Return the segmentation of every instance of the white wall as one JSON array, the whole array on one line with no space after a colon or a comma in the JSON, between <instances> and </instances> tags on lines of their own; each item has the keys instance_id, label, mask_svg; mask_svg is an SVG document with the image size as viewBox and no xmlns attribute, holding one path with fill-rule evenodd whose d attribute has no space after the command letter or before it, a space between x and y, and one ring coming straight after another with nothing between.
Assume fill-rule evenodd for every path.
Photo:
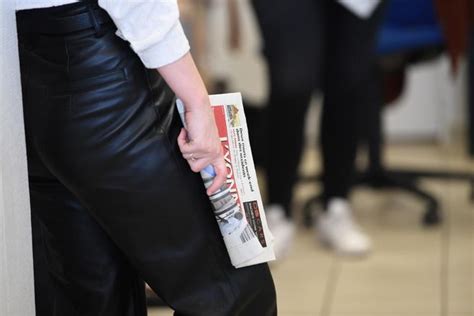
<instances>
[{"instance_id":1,"label":"white wall","mask_svg":"<svg viewBox=\"0 0 474 316\"><path fill-rule=\"evenodd\" d=\"M31 234L26 158L24 136L20 81L14 10L14 0L0 0L0 7L0 316L35 316L34 306Z\"/></svg>"},{"instance_id":2,"label":"white wall","mask_svg":"<svg viewBox=\"0 0 474 316\"><path fill-rule=\"evenodd\" d=\"M219 0L213 0L211 8L208 17L207 38L208 46L208 59L206 65L211 74L217 77L221 77L228 78L230 82L230 88L234 91L241 91L247 97L257 102L263 102L267 96L266 67L265 62L260 53L260 41L261 41L253 11L249 0L237 1L240 15L241 35L241 48L236 51L229 51L227 43L228 29L228 24L227 7L225 1Z\"/></svg>"},{"instance_id":3,"label":"white wall","mask_svg":"<svg viewBox=\"0 0 474 316\"><path fill-rule=\"evenodd\" d=\"M443 142L451 141L455 131L459 132L465 123L464 119L466 111L466 64L462 62L456 76L452 73L449 60L445 55L437 59L409 67L406 74L406 86L402 96L387 108L385 112L385 132L389 139L400 141L405 140L432 139Z\"/></svg>"}]
</instances>

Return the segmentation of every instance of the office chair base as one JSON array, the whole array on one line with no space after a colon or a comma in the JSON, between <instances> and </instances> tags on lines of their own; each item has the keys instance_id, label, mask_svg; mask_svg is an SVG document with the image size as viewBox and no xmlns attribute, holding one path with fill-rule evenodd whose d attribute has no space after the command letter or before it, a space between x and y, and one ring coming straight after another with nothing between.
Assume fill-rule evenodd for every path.
<instances>
[{"instance_id":1,"label":"office chair base","mask_svg":"<svg viewBox=\"0 0 474 316\"><path fill-rule=\"evenodd\" d=\"M303 223L304 227L309 228L313 227L315 216L315 210L322 207L322 196L314 196L305 203L303 207ZM427 227L436 226L442 222L442 216L439 207L438 203L429 202L421 219L422 224Z\"/></svg>"},{"instance_id":2,"label":"office chair base","mask_svg":"<svg viewBox=\"0 0 474 316\"><path fill-rule=\"evenodd\" d=\"M442 221L441 213L440 212L437 205L429 205L426 210L423 216L423 224L428 227L429 226L434 226L440 224Z\"/></svg>"},{"instance_id":3,"label":"office chair base","mask_svg":"<svg viewBox=\"0 0 474 316\"><path fill-rule=\"evenodd\" d=\"M428 227L437 225L442 222L442 214L437 199L417 186L417 180L422 178L433 179L466 181L470 186L470 201L474 202L474 173L458 172L422 171L418 170L414 171L408 170L386 170L379 167L357 175L354 186L368 186L377 189L398 189L413 194L426 202L426 208L421 220L422 224ZM314 196L307 201L303 208L303 222L306 227L313 226L314 210L322 205L322 196ZM321 179L317 176L301 177L301 180L305 182L313 182Z\"/></svg>"}]
</instances>

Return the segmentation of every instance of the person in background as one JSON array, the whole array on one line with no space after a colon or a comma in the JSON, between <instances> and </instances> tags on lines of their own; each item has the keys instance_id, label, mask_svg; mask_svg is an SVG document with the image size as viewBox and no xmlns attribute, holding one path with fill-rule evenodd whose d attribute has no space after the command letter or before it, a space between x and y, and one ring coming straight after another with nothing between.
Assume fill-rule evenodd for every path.
<instances>
[{"instance_id":1,"label":"person in background","mask_svg":"<svg viewBox=\"0 0 474 316\"><path fill-rule=\"evenodd\" d=\"M208 195L221 186L226 176L223 155L207 92L189 50L189 45L180 23L177 0L96 1L50 0L17 0L17 22L31 208L35 222L35 247L44 247L34 251L35 273L49 272L36 289L37 316L146 316L144 280L179 315L276 315L276 296L272 278L266 263L237 270L232 266L213 215ZM218 174L206 192L198 171L211 164ZM187 130L183 129L175 104L176 95L185 103ZM51 302L49 309L43 302Z\"/></svg>"},{"instance_id":2,"label":"person in background","mask_svg":"<svg viewBox=\"0 0 474 316\"><path fill-rule=\"evenodd\" d=\"M267 109L268 143L266 164L268 195L267 215L270 227L276 238L276 256L284 256L290 248L294 233L291 207L293 195L292 191L297 177L297 170L301 157L304 141L304 124L308 106L314 91L319 88L324 94L321 128L321 140L323 168L323 210L318 214L317 229L320 240L338 253L348 255L360 255L368 253L371 248L371 241L355 222L349 199L351 184L353 180L358 136L358 115L363 114L366 99L370 93L369 83L372 79L375 54L376 33L381 19L382 7L377 0L368 1L348 0L341 1L325 0L318 1L308 0L252 0L263 39L264 56L267 62L270 91Z\"/></svg>"}]
</instances>

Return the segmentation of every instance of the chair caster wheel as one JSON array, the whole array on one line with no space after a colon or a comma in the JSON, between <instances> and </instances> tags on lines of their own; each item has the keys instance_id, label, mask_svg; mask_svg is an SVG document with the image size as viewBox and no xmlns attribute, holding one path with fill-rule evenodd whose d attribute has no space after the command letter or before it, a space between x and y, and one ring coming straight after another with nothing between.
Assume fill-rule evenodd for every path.
<instances>
[{"instance_id":1,"label":"chair caster wheel","mask_svg":"<svg viewBox=\"0 0 474 316\"><path fill-rule=\"evenodd\" d=\"M442 219L438 209L436 206L430 206L423 216L423 224L428 227L435 226L441 223Z\"/></svg>"}]
</instances>

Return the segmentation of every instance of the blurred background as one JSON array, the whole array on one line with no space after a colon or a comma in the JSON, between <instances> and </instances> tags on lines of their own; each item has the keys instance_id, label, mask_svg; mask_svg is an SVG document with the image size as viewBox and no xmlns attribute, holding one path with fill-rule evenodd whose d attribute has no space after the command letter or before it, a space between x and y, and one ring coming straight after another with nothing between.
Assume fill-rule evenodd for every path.
<instances>
[{"instance_id":1,"label":"blurred background","mask_svg":"<svg viewBox=\"0 0 474 316\"><path fill-rule=\"evenodd\" d=\"M474 316L474 3L470 0L208 0L181 0L182 20L191 43L193 53L211 93L242 92L253 151L270 226L276 238L278 261L271 264L277 290L279 315L364 316L386 315L447 316ZM149 315L173 315L149 292Z\"/></svg>"}]
</instances>

